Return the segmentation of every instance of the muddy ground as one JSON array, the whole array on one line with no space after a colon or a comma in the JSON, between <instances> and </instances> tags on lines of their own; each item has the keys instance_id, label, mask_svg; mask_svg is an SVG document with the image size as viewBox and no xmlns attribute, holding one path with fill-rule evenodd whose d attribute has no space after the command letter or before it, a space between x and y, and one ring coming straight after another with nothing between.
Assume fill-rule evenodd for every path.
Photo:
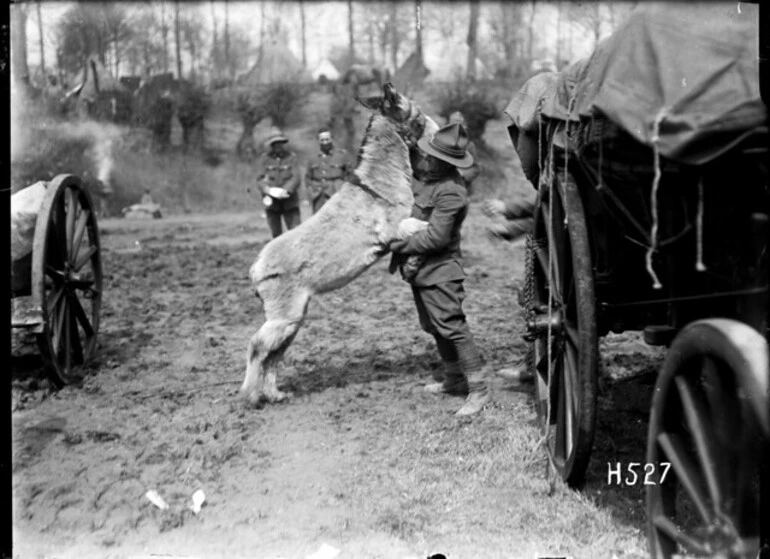
<instances>
[{"instance_id":1,"label":"muddy ground","mask_svg":"<svg viewBox=\"0 0 770 559\"><path fill-rule=\"evenodd\" d=\"M83 384L54 392L40 373L33 348L16 347L14 356L13 429L14 548L16 557L308 557L325 545L339 551L338 557L420 558L439 551L451 559L478 557L528 557L555 553L577 557L645 557L643 488L607 485L607 463L643 461L650 386L646 380L611 380L654 370L660 355L642 344L634 333L602 341L604 373L598 435L586 489L580 493L548 485L530 388L510 386L495 378L494 403L477 419L454 418L461 399L425 395L421 389L439 363L430 337L420 331L408 286L381 261L350 286L312 301L306 322L288 353L278 386L295 392L290 403L249 410L235 397L244 372L246 343L263 318L249 284L247 270L269 235L257 209L248 213L174 216L156 221L101 220L105 291L98 353ZM516 290L523 274L523 244L494 241L484 235L486 219L474 205L464 228L468 298L464 308L487 363L495 367L520 361L525 349ZM206 501L197 516L189 508L193 492L203 490ZM171 507L161 511L144 496L155 489Z\"/></svg>"}]
</instances>

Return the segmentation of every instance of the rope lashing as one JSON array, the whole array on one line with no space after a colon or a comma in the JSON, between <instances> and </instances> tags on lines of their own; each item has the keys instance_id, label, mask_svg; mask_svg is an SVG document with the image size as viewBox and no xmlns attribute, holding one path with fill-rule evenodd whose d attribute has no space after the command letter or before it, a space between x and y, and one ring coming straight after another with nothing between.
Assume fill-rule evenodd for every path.
<instances>
[{"instance_id":1,"label":"rope lashing","mask_svg":"<svg viewBox=\"0 0 770 559\"><path fill-rule=\"evenodd\" d=\"M659 223L658 212L658 203L657 196L661 175L659 140L659 134L660 124L667 114L664 107L656 117L653 126L653 135L652 139L654 154L654 177L651 192L651 202L652 224L650 235L650 244L646 252L646 270L652 279L654 289L661 289L662 285L653 268L652 262L653 256L657 248L657 239Z\"/></svg>"},{"instance_id":2,"label":"rope lashing","mask_svg":"<svg viewBox=\"0 0 770 559\"><path fill-rule=\"evenodd\" d=\"M543 171L542 163L543 159L543 129L542 114L543 98L541 97L538 101L537 109L538 119L538 185L535 187L539 189L543 179L542 171Z\"/></svg>"},{"instance_id":3,"label":"rope lashing","mask_svg":"<svg viewBox=\"0 0 770 559\"><path fill-rule=\"evenodd\" d=\"M699 272L705 272L707 269L703 261L703 223L704 201L704 194L702 176L698 184L698 206L696 226L696 270Z\"/></svg>"}]
</instances>

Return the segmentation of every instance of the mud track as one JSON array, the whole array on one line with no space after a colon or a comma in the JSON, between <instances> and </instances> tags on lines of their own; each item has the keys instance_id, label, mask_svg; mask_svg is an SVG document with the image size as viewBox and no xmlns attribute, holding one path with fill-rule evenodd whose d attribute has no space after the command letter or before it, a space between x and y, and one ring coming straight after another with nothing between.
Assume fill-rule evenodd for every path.
<instances>
[{"instance_id":1,"label":"mud track","mask_svg":"<svg viewBox=\"0 0 770 559\"><path fill-rule=\"evenodd\" d=\"M419 557L443 551L449 557L532 557L536 550L558 549L578 555L590 541L560 541L562 498L578 502L571 492L550 501L529 389L508 389L495 379L495 403L477 421L458 420L452 415L461 401L427 396L420 389L439 363L430 337L420 331L407 284L387 273L387 261L381 262L348 287L312 301L307 319L289 352L278 386L296 394L290 403L249 411L235 397L244 372L246 343L262 320L259 303L251 293L247 271L268 236L262 220L255 213L173 217L156 221L103 220L105 287L99 352L83 384L53 392L39 374L33 355L16 355L13 385L13 434L14 543L17 557L127 557L160 554L196 557L305 557L325 542L343 551L339 557ZM468 299L464 308L487 363L498 365L517 362L525 355L516 290L523 268L523 244L500 244L484 237L482 214L474 207L464 229ZM624 388L620 382L606 391L589 487L585 539L601 533L607 517L620 528L613 550L643 554L641 491L606 488L606 461L642 459L649 391ZM658 356L629 336L604 344L605 368L615 374L636 374L655 367ZM207 499L199 515L188 509L194 491L202 488ZM154 488L171 507L161 511L143 496ZM606 518L592 526L590 516L598 508Z\"/></svg>"}]
</instances>

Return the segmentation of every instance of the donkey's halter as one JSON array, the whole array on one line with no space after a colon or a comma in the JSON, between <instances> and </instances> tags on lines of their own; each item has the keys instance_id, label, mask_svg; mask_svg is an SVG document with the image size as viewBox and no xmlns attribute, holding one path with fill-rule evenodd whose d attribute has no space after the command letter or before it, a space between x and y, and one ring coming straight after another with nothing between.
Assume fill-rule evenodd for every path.
<instances>
[{"instance_id":1,"label":"donkey's halter","mask_svg":"<svg viewBox=\"0 0 770 559\"><path fill-rule=\"evenodd\" d=\"M408 125L404 133L403 138L408 148L412 148L416 146L417 142L422 136L425 130L427 120L425 114L411 102L409 104L409 114L407 118Z\"/></svg>"}]
</instances>

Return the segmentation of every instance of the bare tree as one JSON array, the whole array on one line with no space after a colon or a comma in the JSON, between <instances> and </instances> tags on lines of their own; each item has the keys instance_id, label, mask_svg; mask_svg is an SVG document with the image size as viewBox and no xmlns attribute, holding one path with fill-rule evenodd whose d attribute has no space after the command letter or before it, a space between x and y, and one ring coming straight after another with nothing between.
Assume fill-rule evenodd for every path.
<instances>
[{"instance_id":1,"label":"bare tree","mask_svg":"<svg viewBox=\"0 0 770 559\"><path fill-rule=\"evenodd\" d=\"M174 25L175 41L176 55L177 77L180 81L183 77L182 71L181 48L180 16L179 0L175 0L175 16Z\"/></svg>"},{"instance_id":2,"label":"bare tree","mask_svg":"<svg viewBox=\"0 0 770 559\"><path fill-rule=\"evenodd\" d=\"M228 0L224 0L225 13L224 14L224 50L225 66L227 69L228 78L233 79L233 69L230 56L230 42L229 19L229 7ZM264 7L264 2L262 4Z\"/></svg>"},{"instance_id":3,"label":"bare tree","mask_svg":"<svg viewBox=\"0 0 770 559\"><path fill-rule=\"evenodd\" d=\"M534 45L534 23L536 12L536 4L537 0L532 0L528 23L528 31L527 52L527 56L530 61L533 59Z\"/></svg>"},{"instance_id":4,"label":"bare tree","mask_svg":"<svg viewBox=\"0 0 770 559\"><path fill-rule=\"evenodd\" d=\"M429 12L424 19L426 29L430 24L430 27L436 30L444 40L449 40L455 37L458 24L456 13L456 8L450 4L440 3L442 4L434 4L429 7Z\"/></svg>"},{"instance_id":5,"label":"bare tree","mask_svg":"<svg viewBox=\"0 0 770 559\"><path fill-rule=\"evenodd\" d=\"M168 26L166 18L165 1L161 0L160 2L161 14L161 30L163 45L163 68L164 74L168 72L169 63L168 56Z\"/></svg>"},{"instance_id":6,"label":"bare tree","mask_svg":"<svg viewBox=\"0 0 770 559\"><path fill-rule=\"evenodd\" d=\"M41 0L38 0L37 5L37 18L39 39L40 57L40 68L44 81L46 76L45 54L44 41L43 28L41 10Z\"/></svg>"},{"instance_id":7,"label":"bare tree","mask_svg":"<svg viewBox=\"0 0 770 559\"><path fill-rule=\"evenodd\" d=\"M394 71L399 68L398 59L398 54L401 42L401 36L398 15L398 3L394 1L390 5L391 12L389 21L390 27L391 63Z\"/></svg>"},{"instance_id":8,"label":"bare tree","mask_svg":"<svg viewBox=\"0 0 770 559\"><path fill-rule=\"evenodd\" d=\"M79 71L87 57L96 55L102 64L116 68L123 50L125 40L131 35L133 26L129 24L128 13L124 6L117 4L88 4L76 3L64 13L57 24L58 47L61 51L61 61L65 69L71 71Z\"/></svg>"},{"instance_id":9,"label":"bare tree","mask_svg":"<svg viewBox=\"0 0 770 559\"><path fill-rule=\"evenodd\" d=\"M375 56L375 38L376 40L375 26L372 21L368 21L366 29L367 29L367 35L369 50L369 63L373 65L375 64L376 57Z\"/></svg>"},{"instance_id":10,"label":"bare tree","mask_svg":"<svg viewBox=\"0 0 770 559\"><path fill-rule=\"evenodd\" d=\"M210 4L211 10L212 30L211 65L211 74L212 78L217 79L219 78L218 72L219 64L218 66L219 59L218 28L215 8L216 4L214 0L211 0Z\"/></svg>"},{"instance_id":11,"label":"bare tree","mask_svg":"<svg viewBox=\"0 0 770 559\"><path fill-rule=\"evenodd\" d=\"M604 20L601 8L601 3L597 1L580 4L571 5L571 17L574 22L592 35L594 48L601 38L602 27Z\"/></svg>"},{"instance_id":12,"label":"bare tree","mask_svg":"<svg viewBox=\"0 0 770 559\"><path fill-rule=\"evenodd\" d=\"M307 58L306 35L306 20L305 7L304 0L300 0L299 5L301 25L301 34L302 56L302 63L305 68L307 68Z\"/></svg>"},{"instance_id":13,"label":"bare tree","mask_svg":"<svg viewBox=\"0 0 770 559\"><path fill-rule=\"evenodd\" d=\"M467 67L467 71L466 76L469 81L475 81L477 76L476 69L476 61L478 54L477 35L480 10L479 0L470 0L470 10L469 25L467 39L468 50Z\"/></svg>"},{"instance_id":14,"label":"bare tree","mask_svg":"<svg viewBox=\"0 0 770 559\"><path fill-rule=\"evenodd\" d=\"M563 9L561 0L559 0L557 4L557 25L556 48L556 60L557 68L561 68L562 58L562 38Z\"/></svg>"},{"instance_id":15,"label":"bare tree","mask_svg":"<svg viewBox=\"0 0 770 559\"><path fill-rule=\"evenodd\" d=\"M190 79L194 82L197 80L197 76L201 71L201 65L200 54L203 47L204 37L204 31L201 17L196 17L191 14L187 14L182 21L182 30L185 43L190 54L191 64L189 74ZM188 8L194 9L194 7L187 5Z\"/></svg>"},{"instance_id":16,"label":"bare tree","mask_svg":"<svg viewBox=\"0 0 770 559\"><path fill-rule=\"evenodd\" d=\"M422 28L422 6L421 0L415 0L415 51L420 58L422 58L423 51Z\"/></svg>"},{"instance_id":17,"label":"bare tree","mask_svg":"<svg viewBox=\"0 0 770 559\"><path fill-rule=\"evenodd\" d=\"M488 22L492 32L491 34L495 44L494 54L501 57L499 68L505 77L511 77L515 72L515 68L520 66L521 48L521 30L522 24L521 3L501 1L495 10L491 6L487 16Z\"/></svg>"},{"instance_id":18,"label":"bare tree","mask_svg":"<svg viewBox=\"0 0 770 559\"><path fill-rule=\"evenodd\" d=\"M12 27L11 40L11 58L13 75L17 83L29 85L29 72L27 56L27 37L26 33L27 13L27 8L24 4L15 3L10 6L11 23Z\"/></svg>"},{"instance_id":19,"label":"bare tree","mask_svg":"<svg viewBox=\"0 0 770 559\"><path fill-rule=\"evenodd\" d=\"M353 5L352 0L348 0L348 22L349 44L349 56L352 64L355 60L355 53L354 30Z\"/></svg>"}]
</instances>

